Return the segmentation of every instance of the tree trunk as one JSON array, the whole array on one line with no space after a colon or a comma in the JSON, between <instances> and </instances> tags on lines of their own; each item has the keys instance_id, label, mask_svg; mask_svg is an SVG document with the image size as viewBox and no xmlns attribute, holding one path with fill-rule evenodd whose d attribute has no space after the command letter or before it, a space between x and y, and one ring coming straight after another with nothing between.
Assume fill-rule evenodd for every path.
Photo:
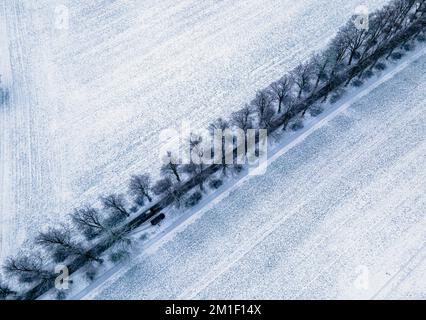
<instances>
[{"instance_id":1,"label":"tree trunk","mask_svg":"<svg viewBox=\"0 0 426 320\"><path fill-rule=\"evenodd\" d=\"M313 91L314 93L318 87L320 80L320 75L318 75L317 78Z\"/></svg>"},{"instance_id":2,"label":"tree trunk","mask_svg":"<svg viewBox=\"0 0 426 320\"><path fill-rule=\"evenodd\" d=\"M298 99L300 99L302 94L303 88L304 87L300 87L300 89L298 95Z\"/></svg>"},{"instance_id":3,"label":"tree trunk","mask_svg":"<svg viewBox=\"0 0 426 320\"><path fill-rule=\"evenodd\" d=\"M348 64L350 66L352 63L355 52L355 50L351 51L351 53Z\"/></svg>"},{"instance_id":4,"label":"tree trunk","mask_svg":"<svg viewBox=\"0 0 426 320\"><path fill-rule=\"evenodd\" d=\"M176 169L173 169L173 172L176 177L177 181L180 182L181 182L181 180L179 174L178 174Z\"/></svg>"},{"instance_id":5,"label":"tree trunk","mask_svg":"<svg viewBox=\"0 0 426 320\"><path fill-rule=\"evenodd\" d=\"M149 194L145 192L143 193L145 196L149 201L150 202L152 202L152 198L153 197L149 196Z\"/></svg>"}]
</instances>

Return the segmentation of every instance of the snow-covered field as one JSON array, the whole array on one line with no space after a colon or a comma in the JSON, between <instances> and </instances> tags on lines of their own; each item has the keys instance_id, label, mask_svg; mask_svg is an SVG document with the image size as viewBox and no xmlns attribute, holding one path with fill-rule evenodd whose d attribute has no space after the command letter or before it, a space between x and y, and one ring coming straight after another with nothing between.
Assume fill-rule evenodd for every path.
<instances>
[{"instance_id":1,"label":"snow-covered field","mask_svg":"<svg viewBox=\"0 0 426 320\"><path fill-rule=\"evenodd\" d=\"M253 177L222 201L206 212L150 255L139 257L134 266L114 281L103 286L94 297L99 299L212 298L407 298L425 298L426 213L426 112L424 106L426 99L426 55L422 55L394 77L382 84L290 150L270 164L266 175Z\"/></svg>"},{"instance_id":2,"label":"snow-covered field","mask_svg":"<svg viewBox=\"0 0 426 320\"><path fill-rule=\"evenodd\" d=\"M239 108L252 97L255 91L271 82L324 45L360 4L367 4L372 10L383 5L387 0L261 0L204 0L161 1L81 0L0 0L0 72L3 82L10 90L10 101L0 109L0 259L16 249L25 238L30 236L44 224L56 221L77 204L94 201L100 193L123 190L130 174L138 172L158 172L158 131L170 127L178 128L182 120L191 121L193 128L204 127L209 120L226 115ZM69 8L69 29L64 29L63 12L61 4Z\"/></svg>"}]
</instances>

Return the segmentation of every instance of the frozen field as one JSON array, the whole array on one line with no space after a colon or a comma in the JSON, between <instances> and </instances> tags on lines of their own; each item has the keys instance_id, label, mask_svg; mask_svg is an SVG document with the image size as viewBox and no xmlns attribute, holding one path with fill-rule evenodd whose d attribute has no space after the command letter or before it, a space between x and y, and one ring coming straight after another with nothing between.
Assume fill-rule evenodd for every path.
<instances>
[{"instance_id":1,"label":"frozen field","mask_svg":"<svg viewBox=\"0 0 426 320\"><path fill-rule=\"evenodd\" d=\"M156 173L158 168L158 134L161 129L172 127L178 128L183 120L191 121L193 128L204 127L208 121L219 116L225 116L249 100L256 90L266 85L307 57L313 51L321 48L354 11L358 5L366 3L372 10L384 4L387 0L250 0L216 0L108 1L0 0L0 73L3 81L10 89L11 100L0 111L0 258L9 253L43 224L57 220L72 207L86 201L93 202L101 192L122 190L130 174L143 171ZM69 8L69 30L62 30L61 11L55 10L62 3Z\"/></svg>"},{"instance_id":2,"label":"frozen field","mask_svg":"<svg viewBox=\"0 0 426 320\"><path fill-rule=\"evenodd\" d=\"M254 177L187 227L149 256L139 258L133 267L113 282L105 284L92 298L106 299L205 298L242 299L265 298L425 298L426 288L426 243L426 113L425 109L426 93L426 56L422 55L397 75L381 85L324 126L311 134L301 143L270 164L266 175Z\"/></svg>"}]
</instances>

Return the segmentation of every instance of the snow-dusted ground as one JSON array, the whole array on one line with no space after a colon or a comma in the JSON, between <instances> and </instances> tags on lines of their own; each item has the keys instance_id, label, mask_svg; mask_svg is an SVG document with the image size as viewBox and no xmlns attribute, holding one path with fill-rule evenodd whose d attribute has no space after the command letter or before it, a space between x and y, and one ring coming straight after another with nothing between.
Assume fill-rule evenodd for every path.
<instances>
[{"instance_id":1,"label":"snow-dusted ground","mask_svg":"<svg viewBox=\"0 0 426 320\"><path fill-rule=\"evenodd\" d=\"M104 288L94 297L99 299L114 298L227 298L424 298L426 290L425 276L426 240L426 140L426 113L424 107L426 99L426 55L422 56L405 69L354 104L327 124L306 137L304 141L270 164L266 175L252 178L185 228L171 240L148 256L141 256L135 266Z\"/></svg>"},{"instance_id":2,"label":"snow-dusted ground","mask_svg":"<svg viewBox=\"0 0 426 320\"><path fill-rule=\"evenodd\" d=\"M387 0L303 0L199 1L193 0L131 1L0 0L0 73L10 89L10 102L0 110L0 192L0 259L16 249L26 236L30 236L45 223L56 221L74 206L87 201L92 202L102 192L123 190L130 174L143 171L158 173L158 134L161 129L179 126L182 120L191 121L193 128L204 127L209 120L226 115L239 108L253 96L255 91L271 82L324 45L353 12L357 5L366 3L372 10L384 4ZM61 11L55 10L62 3L69 8L69 30L59 29Z\"/></svg>"}]
</instances>

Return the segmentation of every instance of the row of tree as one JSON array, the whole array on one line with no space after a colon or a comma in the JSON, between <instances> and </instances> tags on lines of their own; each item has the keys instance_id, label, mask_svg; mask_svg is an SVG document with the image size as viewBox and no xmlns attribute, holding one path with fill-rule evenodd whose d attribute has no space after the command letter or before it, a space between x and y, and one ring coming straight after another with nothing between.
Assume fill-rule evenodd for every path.
<instances>
[{"instance_id":1,"label":"row of tree","mask_svg":"<svg viewBox=\"0 0 426 320\"><path fill-rule=\"evenodd\" d=\"M322 53L317 54L263 90L259 91L251 102L238 111L233 113L228 120L220 118L209 125L212 137L215 130L238 128L245 132L249 129L266 129L270 132L287 129L292 122L305 116L305 112L319 113L318 102L326 101L332 94L351 83L357 84L364 79L371 76L374 69L383 69L383 63L380 59L398 58L401 54L399 50L410 50L414 39L424 42L426 22L426 0L394 0L382 9L369 14L368 28L357 25L358 17L354 16L346 25L341 28L336 36ZM179 165L177 161L171 161L161 167L161 179L155 182L146 174L132 176L129 183L129 197L119 194L114 194L100 198L100 206L86 206L75 210L71 215L71 224L47 229L40 233L32 243L42 250L23 251L7 259L3 267L4 274L13 279L17 289L13 289L0 280L0 299L18 295L16 291L28 289L28 286L38 285L39 289L35 294L52 287L57 276L52 266L59 263L67 264L77 261L79 266L89 263L88 276L93 278L96 266L103 263L102 255L103 251L93 249L96 243L103 242L103 248L113 247L110 259L116 260L125 255L128 247L131 243L128 233L129 228L123 228L135 214L139 214L143 206L151 207L150 203L157 203L166 198L177 207L183 204L188 207L198 204L207 186L216 190L222 183L222 177L234 172L241 172L242 165L217 164L214 170L201 162ZM206 150L203 146L203 140L199 135L191 134L190 141L191 151L202 157ZM142 210L142 214L146 214L147 210ZM166 154L171 159L172 153ZM222 140L223 152L225 147Z\"/></svg>"}]
</instances>

